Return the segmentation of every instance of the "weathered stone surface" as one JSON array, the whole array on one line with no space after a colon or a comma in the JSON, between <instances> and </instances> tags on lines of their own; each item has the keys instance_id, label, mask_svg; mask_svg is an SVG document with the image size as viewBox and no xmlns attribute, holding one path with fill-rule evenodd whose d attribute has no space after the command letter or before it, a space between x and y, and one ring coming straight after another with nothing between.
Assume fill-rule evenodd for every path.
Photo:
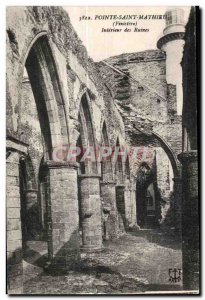
<instances>
[{"instance_id":1,"label":"weathered stone surface","mask_svg":"<svg viewBox=\"0 0 205 300\"><path fill-rule=\"evenodd\" d=\"M78 259L79 247L78 234L79 222L78 203L77 180L77 169L66 167L60 168L54 167L56 168L49 167L50 187L59 185L59 189L50 189L50 204L51 240L51 251L52 251L51 255L53 260L57 260L61 258L67 262L69 268L69 261L68 257L74 260ZM68 180L62 179L64 178Z\"/></svg>"},{"instance_id":2,"label":"weathered stone surface","mask_svg":"<svg viewBox=\"0 0 205 300\"><path fill-rule=\"evenodd\" d=\"M103 62L95 63L88 56L85 48L77 36L65 11L59 7L30 7L11 7L7 9L7 133L19 139L19 145L13 141L7 144L7 240L9 279L8 284L10 293L20 292L22 281L22 253L25 254L27 241L24 236L32 222L39 228L32 231L31 239L42 239L47 242L48 254L47 270L70 269L79 260L80 242L84 251L98 251L103 249L102 240L113 239L123 234L125 229L137 228L136 185L139 168L142 162L146 163L154 173L164 204L160 203L161 221L165 219L170 206L170 196L172 189L172 179L178 170L178 161L174 158L181 150L181 117L176 115L176 86L166 83L166 58L164 52L156 50L125 54L107 59ZM69 146L75 146L82 135L82 127L86 127L92 135L88 140L96 147L105 142L105 137L102 137L103 125L106 123L106 145L135 146L139 152L137 158L129 160L129 165L113 164L104 174L100 164L96 168L100 175L90 174L85 167L85 174L80 174L79 163L67 161L67 153ZM79 121L81 102L86 94L87 103L83 121ZM195 198L196 191L191 179L187 181L189 194ZM190 164L186 174L195 176L197 172L194 164ZM15 160L9 155L15 150ZM157 139L153 132L157 133L162 139ZM84 136L84 147L88 144ZM24 219L30 225L26 228ZM24 208L26 213L22 219ZM170 161L170 154L174 162ZM82 231L82 238L78 235ZM110 182L114 177L116 181Z\"/></svg>"},{"instance_id":3,"label":"weathered stone surface","mask_svg":"<svg viewBox=\"0 0 205 300\"><path fill-rule=\"evenodd\" d=\"M101 182L100 188L101 192L102 202L103 226L103 230L106 231L103 235L105 239L110 239L117 238L119 234L118 216L116 206L116 192L115 183L116 182L113 181L109 182Z\"/></svg>"},{"instance_id":4,"label":"weathered stone surface","mask_svg":"<svg viewBox=\"0 0 205 300\"><path fill-rule=\"evenodd\" d=\"M199 235L200 237L199 228L199 208L198 185L198 155L197 150L182 152L178 157L182 164L182 188L183 192L182 203L182 229L183 251L183 267L186 273L183 280L185 288L190 289L197 289L199 285Z\"/></svg>"},{"instance_id":5,"label":"weathered stone surface","mask_svg":"<svg viewBox=\"0 0 205 300\"><path fill-rule=\"evenodd\" d=\"M81 175L80 180L80 204L81 208L82 228L82 236L83 244L82 249L85 251L98 251L102 249L102 239L101 208L100 187L99 180L99 176L91 176L87 175Z\"/></svg>"}]
</instances>

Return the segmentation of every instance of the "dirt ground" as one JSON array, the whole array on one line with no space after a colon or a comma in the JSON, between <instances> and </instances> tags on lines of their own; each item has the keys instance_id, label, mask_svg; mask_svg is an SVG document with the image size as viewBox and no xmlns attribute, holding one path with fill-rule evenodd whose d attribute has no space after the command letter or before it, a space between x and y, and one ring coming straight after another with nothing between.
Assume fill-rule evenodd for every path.
<instances>
[{"instance_id":1,"label":"dirt ground","mask_svg":"<svg viewBox=\"0 0 205 300\"><path fill-rule=\"evenodd\" d=\"M89 254L81 253L81 263L75 268L66 272L56 272L54 274L43 271L43 264L45 263L46 251L46 245L42 248L42 243L38 242L31 242L29 251L34 254L24 261L24 293L27 294L126 294L149 293L153 291L178 291L182 290L182 280L176 283L170 282L169 269L182 269L182 261L181 242L177 240L173 233L171 234L165 231L153 230L141 230L134 232L126 233L118 239L111 241L105 241L103 252Z\"/></svg>"}]
</instances>

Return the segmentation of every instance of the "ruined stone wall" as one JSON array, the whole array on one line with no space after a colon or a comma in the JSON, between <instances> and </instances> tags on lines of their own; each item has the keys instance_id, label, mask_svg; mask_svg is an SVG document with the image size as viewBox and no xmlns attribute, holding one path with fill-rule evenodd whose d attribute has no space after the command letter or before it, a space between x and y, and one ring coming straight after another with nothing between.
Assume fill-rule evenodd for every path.
<instances>
[{"instance_id":1,"label":"ruined stone wall","mask_svg":"<svg viewBox=\"0 0 205 300\"><path fill-rule=\"evenodd\" d=\"M67 118L70 124L70 139L76 139L75 133L76 119L82 94L89 88L91 94L93 115L100 117L95 118L96 137L100 141L100 127L102 119L102 115L107 118L110 123L112 130L116 121L118 128L122 133L123 125L117 111L112 102L109 92L105 87L103 83L100 75L94 63L88 56L85 48L77 36L70 22L69 16L62 8L56 7L22 7L14 8L10 7L7 11L7 78L10 78L7 82L7 111L8 115L7 120L7 131L19 134L21 129L21 115L23 112L21 100L22 98L22 83L25 60L31 45L37 36L43 32L47 34L52 50L60 80L65 102ZM112 113L105 112L108 102L105 107L103 95L113 108Z\"/></svg>"},{"instance_id":2,"label":"ruined stone wall","mask_svg":"<svg viewBox=\"0 0 205 300\"><path fill-rule=\"evenodd\" d=\"M166 220L170 208L173 189L173 177L177 174L176 169L173 170L165 149L167 146L171 149L178 168L180 164L175 157L181 152L182 146L181 138L182 134L181 123L181 116L177 115L176 90L176 86L166 83L166 56L165 52L157 50L143 51L145 52L123 54L115 57L111 57L101 62L97 63L105 83L111 91L116 105L123 119L125 125L126 139L126 143L137 148L138 154L136 161L130 161L132 184L132 189L136 188L136 176L140 163L145 162L151 167L153 162L153 158L152 154L156 153L157 159L156 163L157 177L157 183L161 199L161 224ZM161 143L152 136L152 132L156 133L162 138L163 142ZM162 145L165 141L166 147Z\"/></svg>"},{"instance_id":3,"label":"ruined stone wall","mask_svg":"<svg viewBox=\"0 0 205 300\"><path fill-rule=\"evenodd\" d=\"M7 199L6 203L7 211L7 262L7 269L8 289L17 293L21 291L20 286L21 288L23 278L22 277L22 263L21 265L22 257L22 235L21 231L20 210L20 205L19 182L19 166L18 162L19 158L18 152L13 155L10 155L7 161L6 168L6 174L7 178L6 191Z\"/></svg>"},{"instance_id":4,"label":"ruined stone wall","mask_svg":"<svg viewBox=\"0 0 205 300\"><path fill-rule=\"evenodd\" d=\"M183 279L183 287L188 290L199 289L200 283L199 275L200 273L200 223L200 210L201 206L200 197L198 191L199 185L198 180L200 167L200 154L198 158L198 146L199 145L197 133L199 116L198 115L198 111L200 100L199 84L197 80L200 75L199 65L200 53L200 47L196 46L200 44L200 17L200 11L198 7L192 6L190 11L189 20L186 26L184 54L182 62L183 74L183 91L184 95L183 100L183 152L179 155L179 159L182 164L182 193L183 197L182 206L182 233L183 245L182 249L183 257L183 270L184 274Z\"/></svg>"},{"instance_id":5,"label":"ruined stone wall","mask_svg":"<svg viewBox=\"0 0 205 300\"><path fill-rule=\"evenodd\" d=\"M152 120L166 121L167 115L167 100L166 102L167 87L165 79L165 56L163 52L159 51L146 51L142 52L129 54L123 54L119 56L110 58L98 64L103 75L108 84L112 89L114 98L119 101L119 105L124 105L128 106L131 105L136 108L139 116ZM122 75L116 72L103 63L105 62L109 64L122 72Z\"/></svg>"},{"instance_id":6,"label":"ruined stone wall","mask_svg":"<svg viewBox=\"0 0 205 300\"><path fill-rule=\"evenodd\" d=\"M35 99L29 82L24 80L23 76L27 57L32 47L39 37L45 35L53 57L56 76L59 85L60 95L63 100L60 105L64 107L59 109L59 104L54 94L53 100L54 108L41 113L48 114L50 130L53 130L51 139L55 137L57 142L65 141L75 145L80 133L78 116L82 96L86 94L93 124L93 134L97 144L102 144L102 125L105 120L110 146L115 146L118 139L121 147L131 140L127 129L133 129L133 125L147 132L155 130L161 133L163 137L168 137L171 145L179 147L176 142L177 130L174 122L180 123L179 119L170 120L169 114L173 116L175 107L174 88L170 87L168 92L165 80L165 57L163 52L157 51L147 51L142 53L123 55L106 61L121 70L120 74L102 63L96 64L88 57L86 50L77 36L70 22L69 15L60 7L8 7L7 12L7 134L15 137L25 143L24 151L19 150L16 145L11 147L16 160L8 162L8 166L14 170L14 174L8 168L8 217L10 224L8 228L8 258L17 265L17 272L21 272L21 257L16 257L14 251L21 252L22 244L19 195L19 158L22 154L30 157L37 183L41 158L46 155L44 138L41 129L40 118L37 112L36 101L46 101L51 102L51 99ZM51 261L56 254L62 265L72 257L78 260L79 241L78 236L79 218L77 177L79 177L77 164L71 165L67 162L57 163L46 157L45 168L45 173L48 237L48 250ZM101 218L101 205L102 187L100 195L100 175L88 174L84 186L84 192L81 196L82 208L87 219L83 224L83 242L86 247L94 246L98 249L102 247ZM115 200L116 190L114 181L104 182L104 211L110 210L110 218L107 226L110 236L115 237L119 227ZM129 181L125 188L123 184L119 187L125 194L126 201L130 200L130 205L126 202L126 206L135 213L128 213L130 223L134 224L136 218L135 199L135 186L129 187ZM46 91L50 90L55 94L52 79L43 87ZM95 209L91 212L88 208L95 203ZM167 93L171 99L168 107ZM42 71L47 72L42 63ZM15 200L11 199L15 193ZM172 132L167 133L171 127ZM166 183L161 179L162 185ZM46 103L45 108L50 105Z\"/></svg>"},{"instance_id":7,"label":"ruined stone wall","mask_svg":"<svg viewBox=\"0 0 205 300\"><path fill-rule=\"evenodd\" d=\"M176 154L180 153L181 149L181 130L180 126L181 122L181 116L177 116L176 111L176 87L166 83L166 56L164 52L157 50L151 50L137 53L124 54L110 58L98 63L102 76L106 84L110 89L114 98L119 111L121 114L125 123L126 130L133 131L133 125L137 128L145 132L155 131L163 137L170 145ZM127 134L127 139L129 139L129 134Z\"/></svg>"},{"instance_id":8,"label":"ruined stone wall","mask_svg":"<svg viewBox=\"0 0 205 300\"><path fill-rule=\"evenodd\" d=\"M11 293L20 292L22 283L22 240L20 210L19 175L19 157L29 155L34 171L37 187L38 183L39 168L42 157L46 156L44 168L45 172L47 223L48 230L47 235L49 261L50 260L66 267L71 257L78 259L79 242L78 233L79 221L77 183L78 171L77 165L72 165L65 163L57 163L47 158L42 131L42 122L37 112L36 101L48 101L48 99L35 99L29 81L25 82L23 76L27 57L32 47L39 37L46 36L53 57L56 76L59 86L60 94L63 100L63 108L59 111L59 103L54 103L55 109L48 110L48 106L46 102L47 111L41 111L41 116L48 114L50 124L45 123L55 133L50 137L60 141L65 141L66 133L68 142L75 145L79 135L79 125L78 117L81 98L86 93L93 123L94 136L97 144L101 144L103 122L106 122L109 142L111 146L115 145L118 136L121 142L125 137L124 124L117 108L113 101L110 90L106 88L95 64L88 56L85 48L77 36L70 22L69 15L60 7L8 7L7 13L7 136L15 137L17 142L12 142L12 148L9 146L16 159L13 169L15 174L10 174L12 170L8 170L7 182L8 228L8 267L9 273L8 288ZM97 246L101 247L101 216L100 189L98 189L98 195L96 204L98 208L98 213L96 218L98 242ZM83 232L86 242L88 237L93 240L91 227ZM51 88L51 94L55 92L50 79L43 88L49 93L47 89ZM25 144L23 153L18 143L23 142ZM43 63L41 72L48 72L48 70L43 70ZM59 119L58 125L53 119ZM15 201L11 200L15 192ZM95 226L91 221L88 226ZM64 124L60 128L59 124ZM93 191L89 191L91 196ZM116 223L116 214L114 219Z\"/></svg>"}]
</instances>

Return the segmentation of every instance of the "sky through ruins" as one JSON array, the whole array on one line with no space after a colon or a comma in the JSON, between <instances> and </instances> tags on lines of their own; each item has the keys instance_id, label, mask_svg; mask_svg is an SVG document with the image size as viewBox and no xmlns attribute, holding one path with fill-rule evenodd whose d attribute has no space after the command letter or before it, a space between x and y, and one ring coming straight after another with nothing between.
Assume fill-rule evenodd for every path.
<instances>
[{"instance_id":1,"label":"sky through ruins","mask_svg":"<svg viewBox=\"0 0 205 300\"><path fill-rule=\"evenodd\" d=\"M64 7L70 16L71 22L79 37L82 41L86 48L90 57L95 61L99 61L108 57L125 53L137 52L152 49L157 49L156 45L157 41L162 34L165 26L165 19L152 20L145 19L137 21L137 26L120 26L114 27L123 30L120 32L102 32L102 28L107 29L112 29L114 20L100 20L100 17L95 20L96 16L111 15L163 15L167 9L167 7L160 6L156 7L152 6L148 7L131 6L123 7L90 7L83 6L79 7ZM187 22L190 8L191 7L183 7L184 11L185 22ZM134 32L134 27L149 29L149 32ZM91 17L91 20L79 20L83 16ZM122 20L121 22L136 22L136 20ZM123 32L126 27L132 31L130 32Z\"/></svg>"}]
</instances>

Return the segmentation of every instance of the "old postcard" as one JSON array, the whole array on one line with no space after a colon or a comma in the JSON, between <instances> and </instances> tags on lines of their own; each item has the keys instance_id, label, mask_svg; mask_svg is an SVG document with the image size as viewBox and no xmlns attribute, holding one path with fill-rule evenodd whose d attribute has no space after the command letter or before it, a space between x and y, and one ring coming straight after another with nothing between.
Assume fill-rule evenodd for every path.
<instances>
[{"instance_id":1,"label":"old postcard","mask_svg":"<svg viewBox=\"0 0 205 300\"><path fill-rule=\"evenodd\" d=\"M199 227L198 200L197 109L199 101L198 75L199 7L103 7L9 6L6 10L6 122L7 129L6 142L7 264L7 294L48 295L98 295L200 294Z\"/></svg>"}]
</instances>

